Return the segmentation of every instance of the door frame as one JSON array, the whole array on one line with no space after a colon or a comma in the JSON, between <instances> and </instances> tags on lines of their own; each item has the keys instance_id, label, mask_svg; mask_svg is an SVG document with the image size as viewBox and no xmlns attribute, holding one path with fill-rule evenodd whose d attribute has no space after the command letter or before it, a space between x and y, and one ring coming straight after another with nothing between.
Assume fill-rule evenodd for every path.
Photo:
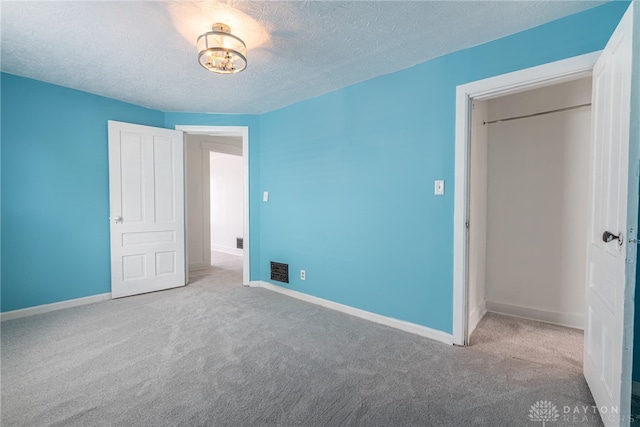
<instances>
[{"instance_id":1,"label":"door frame","mask_svg":"<svg viewBox=\"0 0 640 427\"><path fill-rule=\"evenodd\" d=\"M233 136L242 138L243 176L243 258L243 286L250 286L250 224L249 183L250 173L249 169L250 159L250 153L249 126L216 126L184 125L176 125L175 129L180 130L187 134L196 134L214 136ZM186 184L187 180L185 178L185 195L186 193ZM188 233L185 233L186 239L188 239ZM185 227L187 217L185 214ZM185 166L185 175L186 173L186 164ZM188 248L188 241L186 245Z\"/></svg>"},{"instance_id":2,"label":"door frame","mask_svg":"<svg viewBox=\"0 0 640 427\"><path fill-rule=\"evenodd\" d=\"M470 203L469 199L470 153L472 106L473 100L485 100L590 76L601 51L590 53L505 74L457 86L456 91L455 158L454 213L453 308L453 344L464 346L468 345L468 302L469 284L468 269L469 260L468 227Z\"/></svg>"}]
</instances>

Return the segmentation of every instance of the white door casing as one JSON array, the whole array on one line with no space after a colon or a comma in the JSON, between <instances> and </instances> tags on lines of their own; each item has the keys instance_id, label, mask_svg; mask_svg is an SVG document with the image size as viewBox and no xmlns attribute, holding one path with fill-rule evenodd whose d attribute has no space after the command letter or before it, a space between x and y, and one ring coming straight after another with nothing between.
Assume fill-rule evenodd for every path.
<instances>
[{"instance_id":1,"label":"white door casing","mask_svg":"<svg viewBox=\"0 0 640 427\"><path fill-rule=\"evenodd\" d=\"M634 8L632 3L593 68L591 167L588 240L587 258L588 256L585 323L584 373L605 425L629 425L629 417L631 370L630 357L623 357L623 352L630 352L632 348L630 334L632 325L625 325L625 310L633 307L633 292L628 289L635 286L635 280L627 275L627 268L635 269L636 247L627 240L636 237L631 230L636 228L638 218L629 215L627 200L637 203L638 188L636 170L629 171L629 162L637 166L637 159L631 159L629 141L630 135Z\"/></svg>"},{"instance_id":2,"label":"white door casing","mask_svg":"<svg viewBox=\"0 0 640 427\"><path fill-rule=\"evenodd\" d=\"M185 207L186 217L187 267L188 271L211 267L211 253L212 247L211 243L210 220L211 215L210 202L210 152L217 152L242 156L242 138L238 136L214 136L185 132L185 155L186 203ZM240 233L237 237L244 237Z\"/></svg>"},{"instance_id":3,"label":"white door casing","mask_svg":"<svg viewBox=\"0 0 640 427\"><path fill-rule=\"evenodd\" d=\"M608 256L618 260L609 262L623 271L605 273L595 269L591 277L615 278L615 291L595 283L587 284L592 290L592 297L601 299L597 314L602 310L602 315L615 303L612 323L585 324L585 375L598 406L608 412L602 414L606 425L629 425L633 341L633 326L636 259L636 225L638 221L638 168L640 145L640 85L639 78L640 62L637 53L640 49L640 36L639 31L640 9L633 1L607 46L608 58L596 52L458 86L456 97L456 142L454 232L454 254L453 343L467 345L467 253L468 189L469 170L470 108L473 99L481 100L591 75L596 62L609 61L614 69L617 93L611 87L609 103L616 102L621 106L607 105L608 117L621 145L616 145L619 164L608 172L616 172L619 184L626 185L625 191L617 191L614 203L624 202L625 207L615 207L620 223L608 223L609 230L625 239L622 246L616 250L617 240L606 244L613 247L606 248ZM597 230L592 225L588 242L600 245L605 229ZM594 188L610 188L610 183L593 179ZM601 159L593 163L602 169ZM596 114L596 99L591 113ZM600 296L609 299L609 307ZM606 200L610 196L599 195L600 199ZM586 289L587 302L590 297ZM597 131L594 123L593 134ZM626 86L621 83L626 78Z\"/></svg>"},{"instance_id":4,"label":"white door casing","mask_svg":"<svg viewBox=\"0 0 640 427\"><path fill-rule=\"evenodd\" d=\"M116 298L182 286L186 285L184 218L184 171L183 132L119 122L108 121L109 141L110 233L111 251L112 297Z\"/></svg>"},{"instance_id":5,"label":"white door casing","mask_svg":"<svg viewBox=\"0 0 640 427\"><path fill-rule=\"evenodd\" d=\"M453 291L453 343L459 345L467 345L469 336L467 298L469 293L468 280L468 232L467 223L470 219L469 214L470 169L471 108L472 101L485 100L538 88L562 83L591 75L593 67L600 53L594 52L578 56L473 82L458 86L456 90L455 170L454 234Z\"/></svg>"},{"instance_id":6,"label":"white door casing","mask_svg":"<svg viewBox=\"0 0 640 427\"><path fill-rule=\"evenodd\" d=\"M250 224L249 184L250 178L249 168L250 158L250 151L249 127L245 126L210 126L188 125L176 125L176 129L192 135L229 136L242 137L243 167L244 180L243 189L243 206L243 237L244 241L243 260L243 286L250 286L250 270L251 260L250 239L251 235Z\"/></svg>"}]
</instances>

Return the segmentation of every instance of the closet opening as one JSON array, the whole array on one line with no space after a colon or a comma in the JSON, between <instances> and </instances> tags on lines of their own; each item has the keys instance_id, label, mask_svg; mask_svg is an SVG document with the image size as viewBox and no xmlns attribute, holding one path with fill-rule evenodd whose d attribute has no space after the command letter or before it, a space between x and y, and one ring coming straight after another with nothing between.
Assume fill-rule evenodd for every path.
<instances>
[{"instance_id":1,"label":"closet opening","mask_svg":"<svg viewBox=\"0 0 640 427\"><path fill-rule=\"evenodd\" d=\"M582 76L573 80L492 98L472 101L469 171L469 240L468 247L467 342L472 347L536 363L560 367L582 373L587 255L587 243L589 180L589 156L591 121L591 76Z\"/></svg>"}]
</instances>

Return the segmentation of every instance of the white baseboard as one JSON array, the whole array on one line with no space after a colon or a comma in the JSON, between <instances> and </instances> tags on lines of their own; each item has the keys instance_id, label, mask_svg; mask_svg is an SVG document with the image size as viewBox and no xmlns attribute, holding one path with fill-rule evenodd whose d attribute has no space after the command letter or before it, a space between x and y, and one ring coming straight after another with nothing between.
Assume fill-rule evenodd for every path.
<instances>
[{"instance_id":1,"label":"white baseboard","mask_svg":"<svg viewBox=\"0 0 640 427\"><path fill-rule=\"evenodd\" d=\"M487 301L483 300L473 309L469 315L468 322L468 336L470 337L473 332L476 328L478 324L487 312Z\"/></svg>"},{"instance_id":2,"label":"white baseboard","mask_svg":"<svg viewBox=\"0 0 640 427\"><path fill-rule=\"evenodd\" d=\"M486 300L486 307L487 311L532 320L579 329L584 329L584 315L580 314L564 313L543 310L515 305Z\"/></svg>"},{"instance_id":3,"label":"white baseboard","mask_svg":"<svg viewBox=\"0 0 640 427\"><path fill-rule=\"evenodd\" d=\"M105 293L96 295L80 298L47 304L11 311L0 313L0 321L10 320L59 310L99 302L111 299L111 293Z\"/></svg>"},{"instance_id":4,"label":"white baseboard","mask_svg":"<svg viewBox=\"0 0 640 427\"><path fill-rule=\"evenodd\" d=\"M632 395L636 396L640 396L640 382L633 381L632 384Z\"/></svg>"},{"instance_id":5,"label":"white baseboard","mask_svg":"<svg viewBox=\"0 0 640 427\"><path fill-rule=\"evenodd\" d=\"M249 286L256 287L261 287L267 289L301 300L367 320L397 329L451 345L453 344L453 336L450 334L410 322L400 320L384 316L360 309L338 303L310 295L279 286L263 281L252 281Z\"/></svg>"},{"instance_id":6,"label":"white baseboard","mask_svg":"<svg viewBox=\"0 0 640 427\"><path fill-rule=\"evenodd\" d=\"M239 256L243 256L243 249L233 248L235 247L230 247L215 245L211 245L211 251L221 252L226 254Z\"/></svg>"}]
</instances>

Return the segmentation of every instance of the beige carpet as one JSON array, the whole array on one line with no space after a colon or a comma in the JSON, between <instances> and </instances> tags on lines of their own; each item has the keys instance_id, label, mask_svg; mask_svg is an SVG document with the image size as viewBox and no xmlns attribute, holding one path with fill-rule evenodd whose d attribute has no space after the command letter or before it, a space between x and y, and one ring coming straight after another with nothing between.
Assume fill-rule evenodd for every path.
<instances>
[{"instance_id":1,"label":"beige carpet","mask_svg":"<svg viewBox=\"0 0 640 427\"><path fill-rule=\"evenodd\" d=\"M551 366L580 374L582 373L583 345L583 331L581 330L492 313L487 313L471 336L470 345L475 350L513 359L517 359L545 366Z\"/></svg>"},{"instance_id":2,"label":"beige carpet","mask_svg":"<svg viewBox=\"0 0 640 427\"><path fill-rule=\"evenodd\" d=\"M595 405L583 376L566 370L543 366L468 348L447 345L258 288L243 287L239 268L211 267L211 274L200 273L185 287L102 302L3 322L0 332L1 425L15 427L51 426L78 427L108 426L333 427L351 426L382 427L541 426L529 418L533 405L542 400L551 402L561 410L566 406L583 408ZM578 426L602 426L597 413ZM577 424L565 421L563 411L560 419L546 426L560 427Z\"/></svg>"},{"instance_id":3,"label":"beige carpet","mask_svg":"<svg viewBox=\"0 0 640 427\"><path fill-rule=\"evenodd\" d=\"M215 267L223 269L231 269L240 270L242 269L243 257L239 255L235 255L217 251L211 251L211 261L212 267Z\"/></svg>"},{"instance_id":4,"label":"beige carpet","mask_svg":"<svg viewBox=\"0 0 640 427\"><path fill-rule=\"evenodd\" d=\"M211 266L205 268L189 271L189 283L192 284L205 280L209 280L216 283L233 283L242 286L243 280L243 257L216 251L211 251Z\"/></svg>"}]
</instances>

